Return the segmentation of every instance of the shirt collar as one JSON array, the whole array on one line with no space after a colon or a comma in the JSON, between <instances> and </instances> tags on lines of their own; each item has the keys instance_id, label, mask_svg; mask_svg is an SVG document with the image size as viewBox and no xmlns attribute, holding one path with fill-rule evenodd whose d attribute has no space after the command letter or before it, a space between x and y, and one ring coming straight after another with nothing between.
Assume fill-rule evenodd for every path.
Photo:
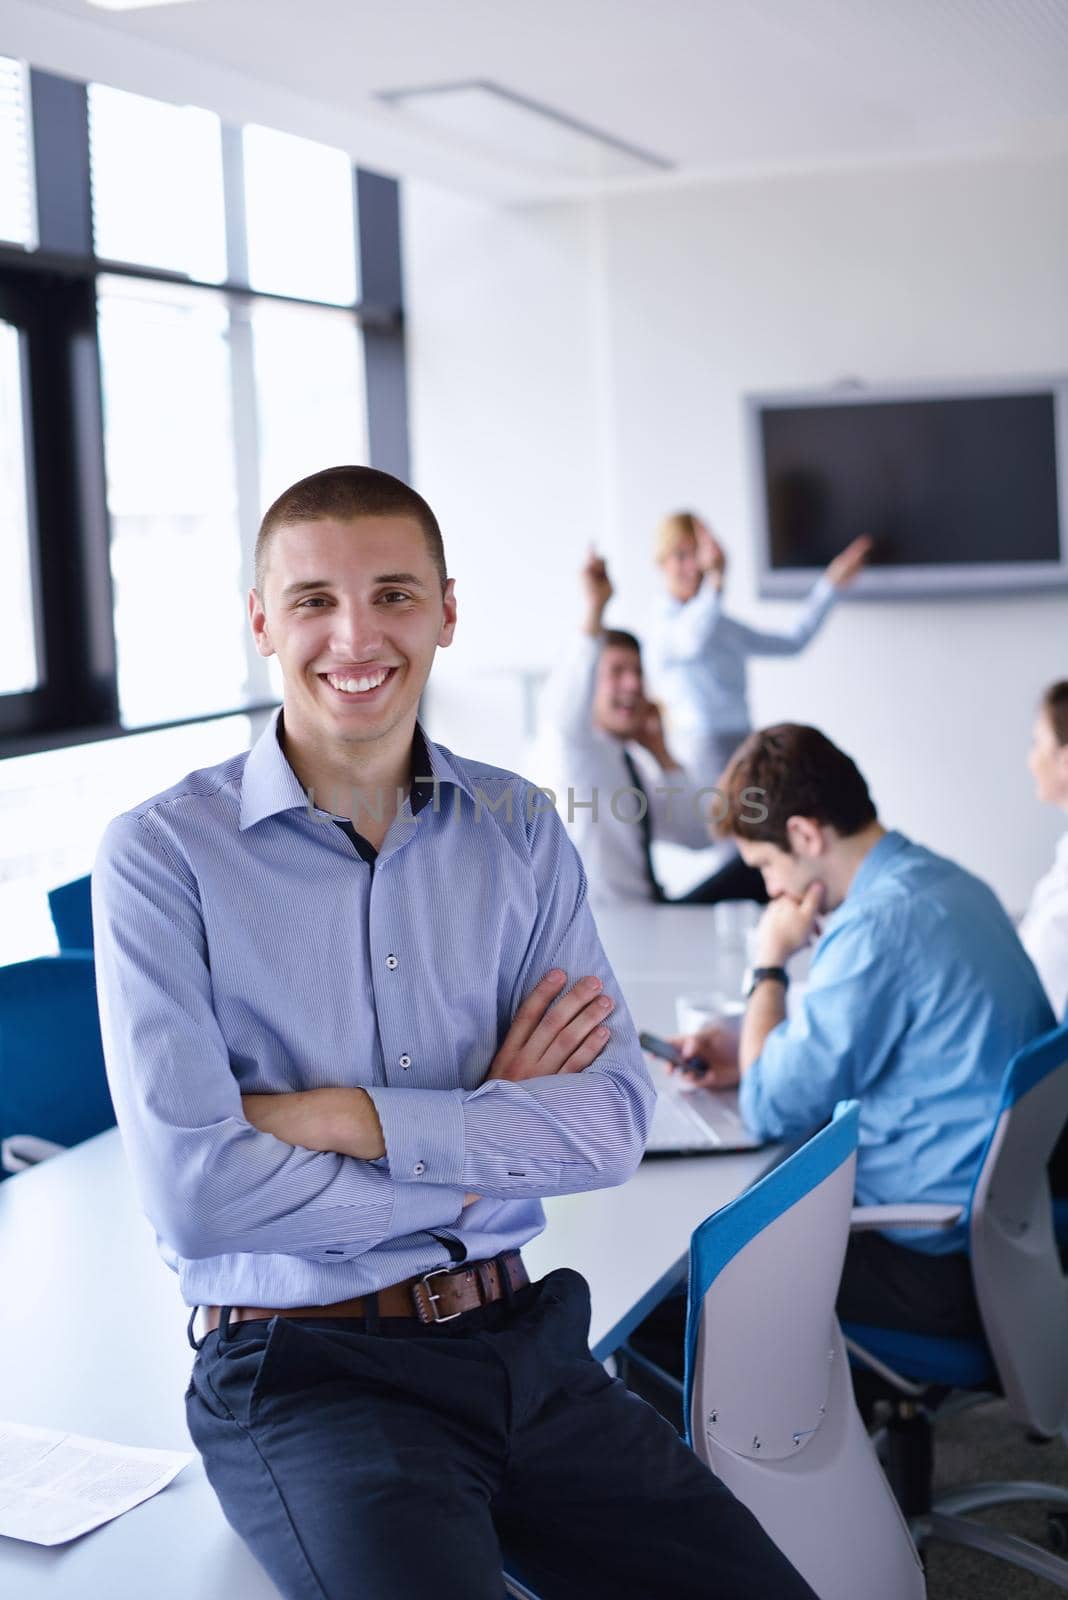
<instances>
[{"instance_id":1,"label":"shirt collar","mask_svg":"<svg viewBox=\"0 0 1068 1600\"><path fill-rule=\"evenodd\" d=\"M897 830L889 830L877 843L864 858L851 883L846 897L846 901L858 893L868 890L887 867L909 844L909 840Z\"/></svg>"},{"instance_id":2,"label":"shirt collar","mask_svg":"<svg viewBox=\"0 0 1068 1600\"><path fill-rule=\"evenodd\" d=\"M309 809L308 796L284 754L280 740L284 707L278 707L247 756L242 783L240 825L242 831L271 816L293 809ZM444 751L427 738L417 723L413 738L413 782L410 795L411 811L414 816L433 798L436 784L450 784L473 796L468 782Z\"/></svg>"}]
</instances>

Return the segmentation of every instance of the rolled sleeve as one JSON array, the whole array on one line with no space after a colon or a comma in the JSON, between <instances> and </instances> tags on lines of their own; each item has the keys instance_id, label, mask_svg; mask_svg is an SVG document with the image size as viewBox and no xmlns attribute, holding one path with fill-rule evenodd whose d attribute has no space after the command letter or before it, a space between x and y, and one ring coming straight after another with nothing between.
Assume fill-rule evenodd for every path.
<instances>
[{"instance_id":1,"label":"rolled sleeve","mask_svg":"<svg viewBox=\"0 0 1068 1600\"><path fill-rule=\"evenodd\" d=\"M552 733L567 743L587 747L593 738L592 722L597 670L603 646L603 636L579 634L556 663L542 689L539 701L539 720L543 733Z\"/></svg>"},{"instance_id":2,"label":"rolled sleeve","mask_svg":"<svg viewBox=\"0 0 1068 1600\"><path fill-rule=\"evenodd\" d=\"M708 847L713 841L712 825L713 789L699 789L685 769L679 768L660 775L654 783L646 783L651 815L653 838L697 849Z\"/></svg>"},{"instance_id":3,"label":"rolled sleeve","mask_svg":"<svg viewBox=\"0 0 1068 1600\"><path fill-rule=\"evenodd\" d=\"M786 656L798 653L803 650L820 628L838 598L838 591L826 577L821 577L810 592L802 612L791 626L783 630L762 630L743 623L735 623L736 636L747 654L761 656Z\"/></svg>"},{"instance_id":4,"label":"rolled sleeve","mask_svg":"<svg viewBox=\"0 0 1068 1600\"><path fill-rule=\"evenodd\" d=\"M824 936L811 967L810 981L794 1016L770 1031L759 1056L742 1078L738 1102L745 1122L755 1134L768 1140L801 1135L828 1120L838 1100L857 1096L877 1076L907 1023L906 1001L895 968L896 948L891 931L860 919L842 923Z\"/></svg>"}]
</instances>

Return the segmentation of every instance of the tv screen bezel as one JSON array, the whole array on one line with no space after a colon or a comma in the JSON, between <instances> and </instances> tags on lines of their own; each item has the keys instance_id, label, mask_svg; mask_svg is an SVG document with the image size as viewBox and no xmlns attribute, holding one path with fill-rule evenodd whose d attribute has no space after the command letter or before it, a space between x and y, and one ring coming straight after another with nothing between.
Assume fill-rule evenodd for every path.
<instances>
[{"instance_id":1,"label":"tv screen bezel","mask_svg":"<svg viewBox=\"0 0 1068 1600\"><path fill-rule=\"evenodd\" d=\"M958 594L976 596L1030 592L1068 586L1068 376L870 385L844 383L825 387L744 395L746 441L753 506L759 597L764 598L793 598L807 594L819 575L819 568L772 568L761 418L765 410L953 399L995 398L1021 394L1050 394L1054 403L1054 435L1060 550L1059 561L887 566L867 568L845 594L854 599L920 598Z\"/></svg>"}]
</instances>

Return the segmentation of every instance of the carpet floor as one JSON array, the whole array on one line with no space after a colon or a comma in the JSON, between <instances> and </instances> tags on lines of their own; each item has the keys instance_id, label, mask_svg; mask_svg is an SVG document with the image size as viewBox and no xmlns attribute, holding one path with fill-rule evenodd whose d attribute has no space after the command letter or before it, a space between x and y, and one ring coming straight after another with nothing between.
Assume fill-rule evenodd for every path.
<instances>
[{"instance_id":1,"label":"carpet floor","mask_svg":"<svg viewBox=\"0 0 1068 1600\"><path fill-rule=\"evenodd\" d=\"M1020 1480L1046 1482L1068 1488L1068 1448L1061 1439L1042 1444L1031 1442L1010 1419L1004 1401L989 1401L940 1420L936 1430L935 1481L937 1489L990 1480ZM1045 1600L1061 1591L1049 1582L982 1553L932 1542L926 1552L928 1600ZM1033 1503L1019 1503L977 1514L982 1520L1046 1547L1046 1509Z\"/></svg>"}]
</instances>

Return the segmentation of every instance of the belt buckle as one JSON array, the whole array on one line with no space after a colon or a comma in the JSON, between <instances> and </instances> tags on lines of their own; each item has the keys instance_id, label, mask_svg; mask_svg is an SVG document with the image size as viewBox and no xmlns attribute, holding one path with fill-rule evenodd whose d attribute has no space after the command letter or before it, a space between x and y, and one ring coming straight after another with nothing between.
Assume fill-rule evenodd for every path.
<instances>
[{"instance_id":1,"label":"belt buckle","mask_svg":"<svg viewBox=\"0 0 1068 1600\"><path fill-rule=\"evenodd\" d=\"M443 1316L435 1309L442 1296L434 1293L430 1286L430 1280L438 1276L452 1276L456 1269L443 1268L435 1270L424 1275L419 1281L420 1286L426 1291L427 1300L430 1304L429 1324L442 1324L455 1320L465 1313L461 1311Z\"/></svg>"}]
</instances>

